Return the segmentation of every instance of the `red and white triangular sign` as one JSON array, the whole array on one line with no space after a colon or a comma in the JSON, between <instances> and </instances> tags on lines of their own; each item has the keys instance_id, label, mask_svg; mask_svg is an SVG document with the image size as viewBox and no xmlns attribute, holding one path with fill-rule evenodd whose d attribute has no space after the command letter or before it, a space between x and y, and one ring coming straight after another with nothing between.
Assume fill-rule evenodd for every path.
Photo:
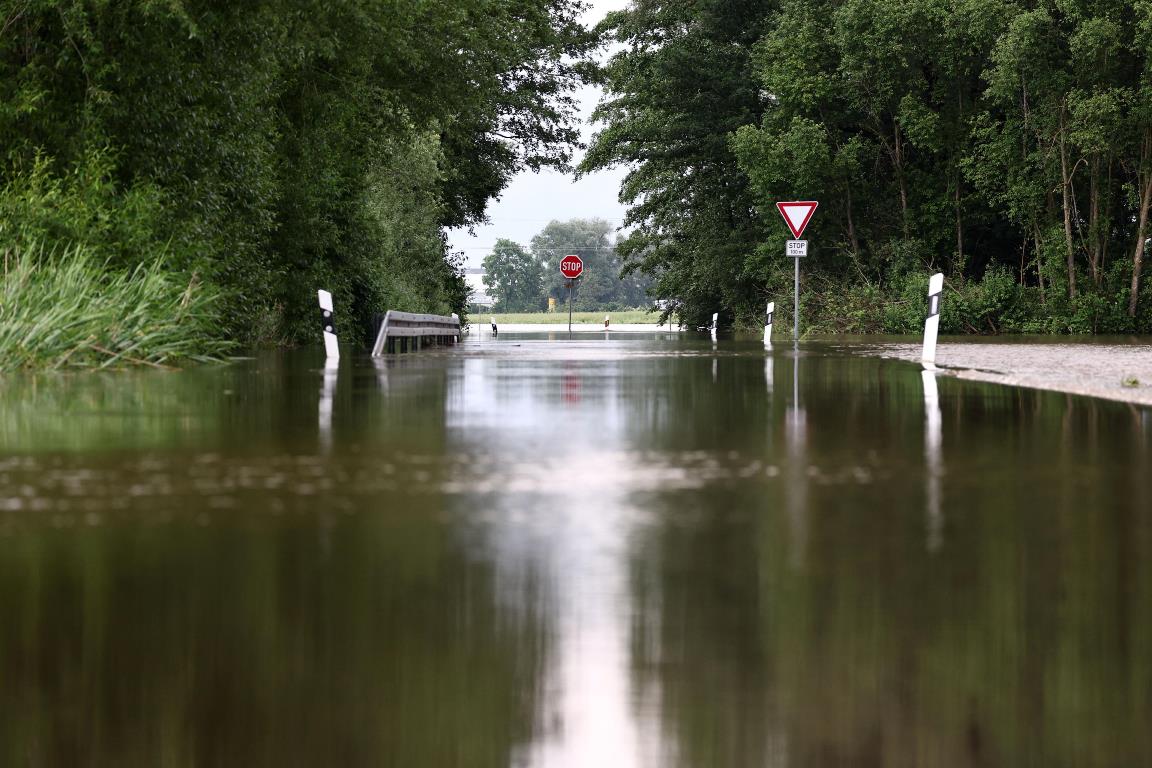
<instances>
[{"instance_id":1,"label":"red and white triangular sign","mask_svg":"<svg viewBox=\"0 0 1152 768\"><path fill-rule=\"evenodd\" d=\"M819 203L815 201L794 201L790 202L776 202L777 207L795 238L799 239L810 220Z\"/></svg>"}]
</instances>

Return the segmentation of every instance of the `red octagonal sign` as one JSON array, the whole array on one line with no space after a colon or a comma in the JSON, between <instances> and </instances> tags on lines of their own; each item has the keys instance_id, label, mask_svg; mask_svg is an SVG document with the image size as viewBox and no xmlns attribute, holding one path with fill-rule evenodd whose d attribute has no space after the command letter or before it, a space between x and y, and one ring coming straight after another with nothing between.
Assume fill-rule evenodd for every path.
<instances>
[{"instance_id":1,"label":"red octagonal sign","mask_svg":"<svg viewBox=\"0 0 1152 768\"><path fill-rule=\"evenodd\" d=\"M560 271L565 278L572 279L578 278L582 274L584 266L581 258L577 255L564 256L560 264Z\"/></svg>"}]
</instances>

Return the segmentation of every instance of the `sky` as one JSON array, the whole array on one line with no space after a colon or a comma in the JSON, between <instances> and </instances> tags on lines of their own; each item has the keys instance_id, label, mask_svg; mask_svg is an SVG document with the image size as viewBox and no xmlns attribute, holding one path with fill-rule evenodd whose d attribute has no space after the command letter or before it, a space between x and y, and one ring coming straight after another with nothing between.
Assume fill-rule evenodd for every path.
<instances>
[{"instance_id":1,"label":"sky","mask_svg":"<svg viewBox=\"0 0 1152 768\"><path fill-rule=\"evenodd\" d=\"M488 224L476 226L472 235L465 228L448 230L451 251L464 251L467 267L479 267L497 239L508 238L527 247L533 237L551 221L578 218L602 218L619 227L626 209L618 201L618 191L626 169L617 168L585 176L577 181L572 175L544 169L537 174L527 170L515 176L498 200L491 202L488 208ZM590 123L591 114L602 94L598 87L584 87L577 92L583 140L587 144L597 127ZM624 8L628 0L592 0L584 18L585 24L591 25L602 19L608 12ZM573 165L577 164L583 156L582 151L573 158Z\"/></svg>"}]
</instances>

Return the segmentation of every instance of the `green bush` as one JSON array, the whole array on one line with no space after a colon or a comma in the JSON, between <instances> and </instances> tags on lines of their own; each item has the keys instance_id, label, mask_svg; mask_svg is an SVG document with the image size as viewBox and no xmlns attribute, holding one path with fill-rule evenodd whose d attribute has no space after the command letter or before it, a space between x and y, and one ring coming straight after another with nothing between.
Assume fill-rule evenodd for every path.
<instances>
[{"instance_id":1,"label":"green bush","mask_svg":"<svg viewBox=\"0 0 1152 768\"><path fill-rule=\"evenodd\" d=\"M1152 288L1145 288L1140 315L1134 320L1127 315L1127 264L1115 264L1100 289L1087 285L1075 299L1069 299L1057 290L1020 285L1016 274L1005 266L992 263L980 280L947 280L941 308L941 332L951 334L1127 334L1152 325L1152 309L1144 308L1152 303ZM926 293L930 275L927 271L895 268L885 287L863 281L851 284L825 277L812 277L802 298L809 332L861 334L916 334L922 330L927 308ZM779 286L776 293L783 298L776 304L780 318L791 317L791 291Z\"/></svg>"},{"instance_id":2,"label":"green bush","mask_svg":"<svg viewBox=\"0 0 1152 768\"><path fill-rule=\"evenodd\" d=\"M166 236L169 224L158 187L141 183L122 190L113 180L114 162L109 151L96 149L88 151L82 159L63 173L54 172L55 160L39 153L27 169L14 173L0 191L0 248L7 252L35 250L80 243L92 257L107 262L115 268L130 268L150 260L162 249L173 261L183 261L184 254L173 251Z\"/></svg>"},{"instance_id":3,"label":"green bush","mask_svg":"<svg viewBox=\"0 0 1152 768\"><path fill-rule=\"evenodd\" d=\"M40 153L25 171L13 174L0 191L0 257L3 261L3 281L0 285L0 371L24 368L101 367L165 363L182 359L202 359L220 355L228 349L219 322L220 290L181 270L191 259L171 248L165 237L167 217L159 190L145 183L122 189L113 182L113 159L107 151L92 150L63 174L55 172L53 161Z\"/></svg>"}]
</instances>

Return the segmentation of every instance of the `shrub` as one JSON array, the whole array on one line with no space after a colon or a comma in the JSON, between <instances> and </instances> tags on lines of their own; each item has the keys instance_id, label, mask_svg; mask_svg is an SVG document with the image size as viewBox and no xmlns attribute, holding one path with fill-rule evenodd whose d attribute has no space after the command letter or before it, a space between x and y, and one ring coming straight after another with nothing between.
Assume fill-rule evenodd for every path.
<instances>
[{"instance_id":1,"label":"shrub","mask_svg":"<svg viewBox=\"0 0 1152 768\"><path fill-rule=\"evenodd\" d=\"M179 360L202 360L223 355L231 345L218 339L216 305L219 295L210 287L171 271L161 257L131 269L118 269L95 257L88 247L77 245L51 252L35 245L5 252L3 281L0 285L0 371L27 368L101 368L132 365L160 365Z\"/></svg>"},{"instance_id":2,"label":"shrub","mask_svg":"<svg viewBox=\"0 0 1152 768\"><path fill-rule=\"evenodd\" d=\"M0 249L7 251L62 247L79 244L93 257L118 268L130 268L153 259L157 252L164 251L175 262L186 265L185 254L172 251L166 233L170 227L159 190L150 184L138 184L125 189L117 186L112 179L114 165L112 155L106 150L93 149L87 152L80 161L63 174L53 173L54 160L39 153L27 169L14 173L0 191Z\"/></svg>"}]
</instances>

